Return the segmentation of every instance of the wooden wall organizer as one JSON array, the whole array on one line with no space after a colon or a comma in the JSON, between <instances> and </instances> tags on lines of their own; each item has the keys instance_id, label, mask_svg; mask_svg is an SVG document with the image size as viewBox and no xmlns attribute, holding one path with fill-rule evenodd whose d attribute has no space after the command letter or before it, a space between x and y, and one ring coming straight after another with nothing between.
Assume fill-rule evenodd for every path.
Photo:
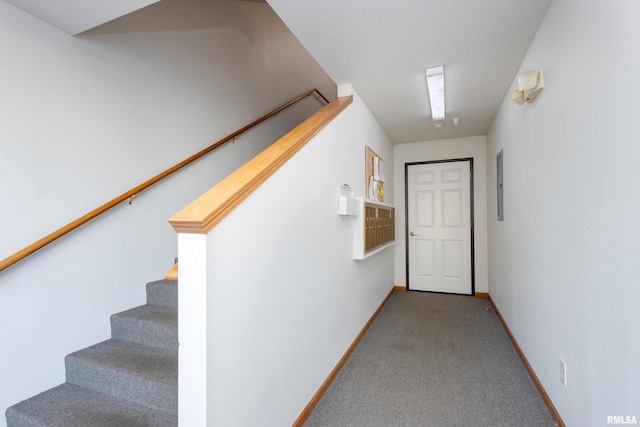
<instances>
[{"instance_id":1,"label":"wooden wall organizer","mask_svg":"<svg viewBox=\"0 0 640 427\"><path fill-rule=\"evenodd\" d=\"M367 201L362 198L358 198L360 205L359 210L359 214L354 225L354 259L362 260L392 245L395 239L395 208L389 205Z\"/></svg>"},{"instance_id":2,"label":"wooden wall organizer","mask_svg":"<svg viewBox=\"0 0 640 427\"><path fill-rule=\"evenodd\" d=\"M366 203L365 204L365 254L387 243L394 241L395 236L394 221L394 208Z\"/></svg>"}]
</instances>

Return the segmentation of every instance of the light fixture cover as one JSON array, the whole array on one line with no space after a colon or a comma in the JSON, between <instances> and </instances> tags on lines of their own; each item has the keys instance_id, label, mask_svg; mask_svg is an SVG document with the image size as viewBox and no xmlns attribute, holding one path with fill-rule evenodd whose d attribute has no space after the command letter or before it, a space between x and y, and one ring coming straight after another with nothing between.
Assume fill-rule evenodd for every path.
<instances>
[{"instance_id":1,"label":"light fixture cover","mask_svg":"<svg viewBox=\"0 0 640 427\"><path fill-rule=\"evenodd\" d=\"M511 98L512 100L513 101L519 105L522 105L524 102L524 91L518 90L518 88L517 87L512 90Z\"/></svg>"},{"instance_id":2,"label":"light fixture cover","mask_svg":"<svg viewBox=\"0 0 640 427\"><path fill-rule=\"evenodd\" d=\"M532 70L524 72L519 75L518 84L518 90L522 91L535 89L538 83L539 70L535 69L537 70Z\"/></svg>"},{"instance_id":3,"label":"light fixture cover","mask_svg":"<svg viewBox=\"0 0 640 427\"><path fill-rule=\"evenodd\" d=\"M526 101L528 103L533 103L544 87L544 71L543 67L538 69L524 72L519 75L518 86L512 90L511 99L520 106Z\"/></svg>"},{"instance_id":4,"label":"light fixture cover","mask_svg":"<svg viewBox=\"0 0 640 427\"><path fill-rule=\"evenodd\" d=\"M435 67L426 68L426 76L432 115L432 119L435 121L445 119L445 109L444 86L444 71L443 66L437 66Z\"/></svg>"}]
</instances>

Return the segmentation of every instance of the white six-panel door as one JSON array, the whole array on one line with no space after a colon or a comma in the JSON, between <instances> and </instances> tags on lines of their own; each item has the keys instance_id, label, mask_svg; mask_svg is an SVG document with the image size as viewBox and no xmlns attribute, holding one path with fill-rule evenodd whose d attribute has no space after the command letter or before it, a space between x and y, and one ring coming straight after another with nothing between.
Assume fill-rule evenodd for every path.
<instances>
[{"instance_id":1,"label":"white six-panel door","mask_svg":"<svg viewBox=\"0 0 640 427\"><path fill-rule=\"evenodd\" d=\"M470 161L451 162L407 165L407 176L408 250L408 289L463 294L472 294L471 235L471 213L470 190L471 185Z\"/></svg>"}]
</instances>

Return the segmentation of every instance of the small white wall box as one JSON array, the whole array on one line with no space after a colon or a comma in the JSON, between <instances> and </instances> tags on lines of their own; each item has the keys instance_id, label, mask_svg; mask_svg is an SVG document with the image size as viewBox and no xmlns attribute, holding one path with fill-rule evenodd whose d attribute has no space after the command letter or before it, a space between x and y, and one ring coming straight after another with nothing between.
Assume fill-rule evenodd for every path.
<instances>
[{"instance_id":1,"label":"small white wall box","mask_svg":"<svg viewBox=\"0 0 640 427\"><path fill-rule=\"evenodd\" d=\"M346 183L338 188L339 191L338 196L338 214L343 215L358 216L358 204L357 200L353 198L353 191Z\"/></svg>"}]
</instances>

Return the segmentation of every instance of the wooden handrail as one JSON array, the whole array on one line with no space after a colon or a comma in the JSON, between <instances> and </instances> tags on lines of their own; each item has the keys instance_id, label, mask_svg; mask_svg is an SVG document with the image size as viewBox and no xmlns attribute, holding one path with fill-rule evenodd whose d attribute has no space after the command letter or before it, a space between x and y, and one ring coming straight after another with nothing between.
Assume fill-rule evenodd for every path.
<instances>
[{"instance_id":1,"label":"wooden handrail","mask_svg":"<svg viewBox=\"0 0 640 427\"><path fill-rule=\"evenodd\" d=\"M5 269L30 255L38 250L110 209L120 203L134 196L140 192L210 152L226 142L230 141L248 130L305 98L315 93L323 100L327 103L329 103L328 99L315 88L290 101L278 108L254 121L246 126L221 139L213 144L172 167L117 197L48 235L6 258L0 262L0 271Z\"/></svg>"},{"instance_id":2,"label":"wooden handrail","mask_svg":"<svg viewBox=\"0 0 640 427\"><path fill-rule=\"evenodd\" d=\"M171 218L169 221L176 232L181 233L206 234L276 171L352 102L352 96L336 98L280 139L205 193Z\"/></svg>"}]
</instances>

